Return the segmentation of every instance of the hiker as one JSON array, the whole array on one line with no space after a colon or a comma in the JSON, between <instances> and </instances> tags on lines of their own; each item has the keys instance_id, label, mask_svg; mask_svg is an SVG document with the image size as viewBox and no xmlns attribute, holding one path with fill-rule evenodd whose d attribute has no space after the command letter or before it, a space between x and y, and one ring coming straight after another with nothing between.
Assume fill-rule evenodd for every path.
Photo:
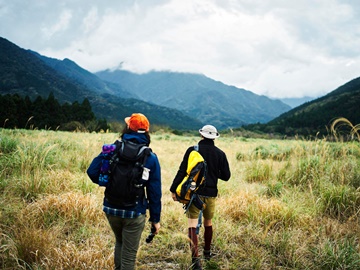
<instances>
[{"instance_id":1,"label":"hiker","mask_svg":"<svg viewBox=\"0 0 360 270\"><path fill-rule=\"evenodd\" d=\"M142 195L137 198L134 206L120 206L112 204L107 197L110 192L110 186L106 186L105 197L103 203L103 210L113 231L116 240L114 254L115 269L127 270L131 270L135 269L136 257L142 233L145 226L145 217L147 207L150 213L149 219L153 234L158 234L160 227L161 203L162 192L161 191L161 176L160 165L157 156L150 151L144 165L145 169L140 178L144 179L144 188L142 188ZM149 122L145 115L139 113L135 113L125 119L126 126L121 135L121 142L131 142L138 144L150 145ZM94 159L87 171L90 178L94 183L99 183L100 170L105 154L102 153Z\"/></svg>"},{"instance_id":2,"label":"hiker","mask_svg":"<svg viewBox=\"0 0 360 270\"><path fill-rule=\"evenodd\" d=\"M203 251L204 258L208 260L212 257L211 249L211 245L213 233L212 219L215 212L215 199L218 194L217 184L219 179L226 181L230 180L230 169L226 155L222 150L215 146L214 140L220 136L215 127L211 125L206 125L198 131L200 132L202 138L198 144L198 150L205 160L207 165L207 169L205 182L205 186L200 187L197 191L197 193L206 206L203 211L204 223L204 241L205 243ZM201 269L201 265L199 257L198 244L198 237L196 233L196 229L198 222L200 211L194 204L191 204L186 213L188 220L188 236L190 240L190 246L192 257L192 269ZM194 150L194 146L188 148L184 155L182 162L170 188L173 200L177 202L176 189L186 175L187 164L189 155L192 150Z\"/></svg>"}]
</instances>

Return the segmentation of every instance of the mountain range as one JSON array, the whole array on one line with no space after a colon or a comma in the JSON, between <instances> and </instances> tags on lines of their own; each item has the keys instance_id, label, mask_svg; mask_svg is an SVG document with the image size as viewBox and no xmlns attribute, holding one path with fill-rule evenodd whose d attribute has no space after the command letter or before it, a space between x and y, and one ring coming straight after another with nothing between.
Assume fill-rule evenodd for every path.
<instances>
[{"instance_id":1,"label":"mountain range","mask_svg":"<svg viewBox=\"0 0 360 270\"><path fill-rule=\"evenodd\" d=\"M104 118L111 121L119 121L132 112L142 112L148 116L154 124L168 126L174 129L197 129L205 123L210 123L221 129L240 126L244 124L256 122L264 123L289 110L291 107L280 101L257 95L249 91L224 84L199 74L181 73L162 71L157 72L153 71L145 74L137 74L122 70L111 71L107 70L94 74L82 68L69 59L59 60L43 56L33 51L23 49L3 38L0 38L0 94L15 93L33 98L39 95L46 97L52 92L60 102L71 102L88 98L95 114L99 118Z\"/></svg>"},{"instance_id":2,"label":"mountain range","mask_svg":"<svg viewBox=\"0 0 360 270\"><path fill-rule=\"evenodd\" d=\"M134 112L142 112L147 115L152 123L180 130L195 130L204 124L211 123L219 129L235 128L243 126L269 133L294 134L314 132L318 130L324 131L331 120L340 117L345 117L355 124L360 123L360 110L358 105L360 100L360 78L354 79L324 96L313 100L309 98L304 98L305 103L292 109L290 106L279 100L274 100L264 96L257 95L247 90L229 86L200 74L185 73L162 71L153 71L143 74L138 74L123 70L104 70L94 74L82 68L69 59L59 60L43 56L36 52L23 49L5 39L0 37L0 94L17 94L35 99L39 95L46 98L51 94L62 103L80 101L88 99L97 118L122 122L123 118ZM289 104L295 100L283 100Z\"/></svg>"},{"instance_id":3,"label":"mountain range","mask_svg":"<svg viewBox=\"0 0 360 270\"><path fill-rule=\"evenodd\" d=\"M0 94L18 94L21 96L28 96L32 99L41 96L47 98L51 92L57 100L62 103L68 102L81 101L87 97L97 118L112 121L118 121L122 123L124 118L133 112L142 112L147 115L153 124L161 125L180 130L189 129L197 129L203 124L194 118L189 117L177 110L145 102L139 99L132 98L131 94L123 91L119 86L101 81L97 76L83 69L69 59L59 60L48 58L32 51L23 49L3 38L0 38Z\"/></svg>"},{"instance_id":4,"label":"mountain range","mask_svg":"<svg viewBox=\"0 0 360 270\"><path fill-rule=\"evenodd\" d=\"M203 121L205 123L210 123L222 129L240 126L244 124L258 122L264 123L269 121L280 114L289 110L289 106L278 100L273 100L267 97L257 95L249 91L226 85L221 82L213 80L203 75L187 73L165 72L160 72L152 71L145 74L137 74L121 70L111 71L108 70L95 73L102 80L118 84L125 90L136 94L147 102L176 109L183 112L187 115Z\"/></svg>"}]
</instances>

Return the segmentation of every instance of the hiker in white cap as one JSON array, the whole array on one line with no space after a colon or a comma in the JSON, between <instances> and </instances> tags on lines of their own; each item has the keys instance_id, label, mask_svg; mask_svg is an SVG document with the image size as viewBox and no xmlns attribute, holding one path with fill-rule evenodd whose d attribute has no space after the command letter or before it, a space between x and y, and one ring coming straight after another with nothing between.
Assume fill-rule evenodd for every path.
<instances>
[{"instance_id":1,"label":"hiker in white cap","mask_svg":"<svg viewBox=\"0 0 360 270\"><path fill-rule=\"evenodd\" d=\"M206 125L199 130L202 138L198 144L198 150L205 160L207 165L206 182L205 186L199 188L197 192L200 196L201 200L207 205L203 211L204 223L204 243L203 254L205 259L208 260L214 255L211 252L211 247L213 232L212 219L215 212L215 199L218 194L217 184L219 179L226 181L230 180L231 173L226 155L222 150L215 146L214 140L220 136L220 135L215 127L211 125ZM189 208L186 214L188 218L188 234L190 241L190 246L192 257L192 269L202 269L199 256L198 241L198 236L196 232L200 210L192 204ZM186 151L177 173L170 188L173 200L177 201L176 193L176 189L186 175L187 164L190 152L194 150L194 146L190 146Z\"/></svg>"}]
</instances>

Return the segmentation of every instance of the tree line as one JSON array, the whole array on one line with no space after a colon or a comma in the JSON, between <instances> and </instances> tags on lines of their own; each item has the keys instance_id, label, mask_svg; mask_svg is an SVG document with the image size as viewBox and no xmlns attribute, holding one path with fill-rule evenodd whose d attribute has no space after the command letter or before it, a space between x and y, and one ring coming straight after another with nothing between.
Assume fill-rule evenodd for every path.
<instances>
[{"instance_id":1,"label":"tree line","mask_svg":"<svg viewBox=\"0 0 360 270\"><path fill-rule=\"evenodd\" d=\"M59 130L70 131L78 130L83 131L94 131L107 130L109 127L105 119L97 120L93 112L89 101L86 97L81 104L77 100L70 104L67 102L61 105L51 92L46 100L39 95L33 102L28 96L22 97L17 94L9 95L11 94L0 95L0 122L3 128L14 128L37 129Z\"/></svg>"}]
</instances>

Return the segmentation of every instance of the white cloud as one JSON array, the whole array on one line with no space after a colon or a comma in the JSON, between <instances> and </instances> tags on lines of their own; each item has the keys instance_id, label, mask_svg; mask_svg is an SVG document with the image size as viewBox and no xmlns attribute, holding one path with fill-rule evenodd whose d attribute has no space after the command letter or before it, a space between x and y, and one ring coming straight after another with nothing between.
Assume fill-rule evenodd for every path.
<instances>
[{"instance_id":1,"label":"white cloud","mask_svg":"<svg viewBox=\"0 0 360 270\"><path fill-rule=\"evenodd\" d=\"M98 11L97 7L94 6L89 10L87 14L84 18L82 23L82 27L85 34L91 33L94 28L96 28L96 26L99 21Z\"/></svg>"},{"instance_id":2,"label":"white cloud","mask_svg":"<svg viewBox=\"0 0 360 270\"><path fill-rule=\"evenodd\" d=\"M96 1L64 1L52 3L45 1L37 1L35 5L25 5L19 0L14 0L10 2L0 1L0 35L21 46L31 49L48 56L61 59L66 57L71 59L90 71L97 71L120 66L135 72L145 72L151 70L167 70L202 73L216 80L261 94L265 94L272 97L301 97L305 95L319 96L358 76L360 57L360 5L349 0L288 1L276 0L267 1L249 0L180 0ZM23 20L14 19L19 11ZM9 28L2 27L5 23Z\"/></svg>"},{"instance_id":3,"label":"white cloud","mask_svg":"<svg viewBox=\"0 0 360 270\"><path fill-rule=\"evenodd\" d=\"M72 17L72 12L69 10L63 10L59 17L59 20L55 22L56 23L49 27L47 26L45 26L41 28L41 32L43 33L45 39L47 40L52 38L57 33L66 31L69 26L70 21Z\"/></svg>"}]
</instances>

